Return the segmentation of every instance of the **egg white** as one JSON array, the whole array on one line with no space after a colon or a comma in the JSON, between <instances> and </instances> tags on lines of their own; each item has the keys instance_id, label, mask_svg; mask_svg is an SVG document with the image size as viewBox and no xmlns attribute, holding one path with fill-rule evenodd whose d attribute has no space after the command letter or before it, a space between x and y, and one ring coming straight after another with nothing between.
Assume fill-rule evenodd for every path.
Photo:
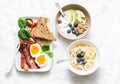
<instances>
[{"instance_id":1,"label":"egg white","mask_svg":"<svg viewBox=\"0 0 120 84\"><path fill-rule=\"evenodd\" d=\"M43 53L41 54L37 57L36 57L35 61L38 66L41 67L45 66L49 60L49 58L47 54ZM43 55L44 55L44 56L46 60L43 64L39 64L37 61L37 58L42 55Z\"/></svg>"},{"instance_id":2,"label":"egg white","mask_svg":"<svg viewBox=\"0 0 120 84\"><path fill-rule=\"evenodd\" d=\"M30 47L30 53L33 58L36 58L38 55L39 57L42 50L39 44L37 43L33 44L31 44ZM39 48L39 52L37 54L33 54L31 51L32 46L37 46Z\"/></svg>"}]
</instances>

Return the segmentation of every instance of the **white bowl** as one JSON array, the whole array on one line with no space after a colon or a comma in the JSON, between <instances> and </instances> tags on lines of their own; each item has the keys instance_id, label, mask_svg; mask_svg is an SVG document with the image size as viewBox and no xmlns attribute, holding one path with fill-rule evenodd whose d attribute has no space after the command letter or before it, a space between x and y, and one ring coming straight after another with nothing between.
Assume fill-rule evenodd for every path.
<instances>
[{"instance_id":1,"label":"white bowl","mask_svg":"<svg viewBox=\"0 0 120 84\"><path fill-rule=\"evenodd\" d=\"M87 75L91 74L97 70L100 64L100 57L98 49L94 44L87 40L83 39L79 40L77 40L71 43L68 48L66 54L66 55L69 60L68 56L69 58L68 54L69 52L73 47L74 46L77 44L82 44L80 43L85 44L90 45L90 46L95 48L96 52L96 57L94 66L88 71L81 71L74 68L70 63L70 61L68 61L67 65L70 71L71 71L76 74L81 75Z\"/></svg>"}]
</instances>

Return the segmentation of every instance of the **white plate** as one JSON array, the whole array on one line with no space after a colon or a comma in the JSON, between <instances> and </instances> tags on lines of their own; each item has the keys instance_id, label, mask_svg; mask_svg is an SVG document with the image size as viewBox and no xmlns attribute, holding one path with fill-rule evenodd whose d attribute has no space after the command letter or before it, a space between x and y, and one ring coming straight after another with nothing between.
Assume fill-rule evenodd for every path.
<instances>
[{"instance_id":1,"label":"white plate","mask_svg":"<svg viewBox=\"0 0 120 84\"><path fill-rule=\"evenodd\" d=\"M52 66L53 62L53 58L50 58L48 62L44 67L40 67L39 69L29 69L28 72L45 72L50 70ZM22 71L24 72L26 71L22 69L21 66L21 56L20 52L18 52L15 58L15 64L16 68L18 71ZM37 21L37 17L27 17L33 19L35 21ZM49 45L50 43L50 51L52 51L52 43L50 41ZM19 43L19 38L18 41ZM27 18L26 16L25 18ZM19 29L19 28L18 27L18 29Z\"/></svg>"},{"instance_id":2,"label":"white plate","mask_svg":"<svg viewBox=\"0 0 120 84\"><path fill-rule=\"evenodd\" d=\"M51 57L48 62L45 66L38 69L29 69L28 72L45 72L50 70L52 66L53 60ZM15 58L15 62L16 68L18 71L26 71L21 68L21 55L19 51ZM52 52L52 44L50 42L50 49Z\"/></svg>"}]
</instances>

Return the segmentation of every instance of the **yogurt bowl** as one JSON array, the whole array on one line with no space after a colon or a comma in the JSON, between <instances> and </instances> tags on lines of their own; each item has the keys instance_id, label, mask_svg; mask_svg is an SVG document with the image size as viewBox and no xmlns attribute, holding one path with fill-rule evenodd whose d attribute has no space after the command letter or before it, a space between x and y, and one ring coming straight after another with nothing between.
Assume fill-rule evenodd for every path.
<instances>
[{"instance_id":1,"label":"yogurt bowl","mask_svg":"<svg viewBox=\"0 0 120 84\"><path fill-rule=\"evenodd\" d=\"M83 39L75 41L74 42L70 44L66 52L66 55L68 59L67 63L69 70L76 74L81 75L88 75L96 71L98 68L100 64L100 57L98 49L93 43L87 40Z\"/></svg>"},{"instance_id":2,"label":"yogurt bowl","mask_svg":"<svg viewBox=\"0 0 120 84\"><path fill-rule=\"evenodd\" d=\"M55 20L55 25L57 30L60 35L67 39L71 40L75 40L85 37L88 32L90 28L91 22L90 16L87 10L83 7L77 4L71 4L64 6L62 9L65 15L65 17L63 16L62 15L59 11L57 14Z\"/></svg>"}]
</instances>

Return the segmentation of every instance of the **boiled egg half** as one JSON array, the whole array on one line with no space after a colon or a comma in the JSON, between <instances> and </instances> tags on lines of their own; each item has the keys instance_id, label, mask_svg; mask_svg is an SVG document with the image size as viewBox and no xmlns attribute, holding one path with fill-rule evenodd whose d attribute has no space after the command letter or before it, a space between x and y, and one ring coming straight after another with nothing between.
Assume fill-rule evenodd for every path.
<instances>
[{"instance_id":1,"label":"boiled egg half","mask_svg":"<svg viewBox=\"0 0 120 84\"><path fill-rule=\"evenodd\" d=\"M42 67L46 65L49 59L47 54L40 54L39 56L35 58L35 60L36 64L40 67Z\"/></svg>"},{"instance_id":2,"label":"boiled egg half","mask_svg":"<svg viewBox=\"0 0 120 84\"><path fill-rule=\"evenodd\" d=\"M35 58L40 55L40 54L42 50L39 44L37 43L33 44L31 44L30 47L30 53L33 58Z\"/></svg>"}]
</instances>

